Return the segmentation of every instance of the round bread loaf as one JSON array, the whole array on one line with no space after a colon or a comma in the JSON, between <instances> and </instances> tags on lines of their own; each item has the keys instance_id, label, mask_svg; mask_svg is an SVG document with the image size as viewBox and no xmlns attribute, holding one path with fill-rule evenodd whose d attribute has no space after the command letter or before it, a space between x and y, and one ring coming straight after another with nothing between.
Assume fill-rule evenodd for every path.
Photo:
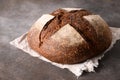
<instances>
[{"instance_id":1,"label":"round bread loaf","mask_svg":"<svg viewBox=\"0 0 120 80\"><path fill-rule=\"evenodd\" d=\"M96 15L84 9L70 9L72 8L66 9L66 8L64 9L59 9L55 11L48 15L48 20L44 15L37 21L33 25L28 33L27 38L29 46L34 50L46 58L54 62L65 64L70 64L79 63L96 56L102 53L110 46L112 39L111 31L110 31L109 27L105 21L98 15Z\"/></svg>"}]
</instances>

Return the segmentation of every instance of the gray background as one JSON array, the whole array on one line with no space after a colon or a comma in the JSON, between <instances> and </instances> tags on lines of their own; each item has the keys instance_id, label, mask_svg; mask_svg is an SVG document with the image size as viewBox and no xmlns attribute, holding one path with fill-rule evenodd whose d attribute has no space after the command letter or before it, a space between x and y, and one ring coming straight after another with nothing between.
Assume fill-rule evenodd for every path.
<instances>
[{"instance_id":1,"label":"gray background","mask_svg":"<svg viewBox=\"0 0 120 80\"><path fill-rule=\"evenodd\" d=\"M44 13L48 13L58 8L65 7L81 7L89 10L97 14L100 14L106 21L110 26L119 27L120 27L120 4L119 0L0 0L0 80L77 80L76 76L74 75L66 69L61 69L54 66L37 58L32 57L28 54L10 45L9 46L9 42L27 31L36 20ZM115 45L110 51L106 53L104 58L100 61L100 66L97 68L95 73L88 73L84 72L82 76L77 79L80 80L120 80L120 41L118 41Z\"/></svg>"}]
</instances>

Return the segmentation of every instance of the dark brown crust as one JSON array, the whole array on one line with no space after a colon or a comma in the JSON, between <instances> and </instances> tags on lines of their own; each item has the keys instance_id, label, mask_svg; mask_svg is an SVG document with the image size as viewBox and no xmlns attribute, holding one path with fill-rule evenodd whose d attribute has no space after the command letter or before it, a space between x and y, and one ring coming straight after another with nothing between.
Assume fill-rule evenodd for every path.
<instances>
[{"instance_id":1,"label":"dark brown crust","mask_svg":"<svg viewBox=\"0 0 120 80\"><path fill-rule=\"evenodd\" d=\"M68 12L64 10L60 9L57 10L50 14L56 17L55 18L48 22L44 27L41 32L35 27L33 27L28 33L28 37L27 35L28 42L31 48L39 53L48 59L55 62L65 64L70 64L82 62L99 54L106 50L109 46L111 42L111 37L107 37L107 36L111 36L111 34L103 36L100 37L103 38L103 37L106 39L100 39L98 38L95 30L91 24L86 20L82 17L84 16L92 14L92 13L85 10L76 10ZM84 39L85 41L84 40L81 44L72 46L60 45L62 44L55 41L53 41L50 37L62 27L67 24L69 24L74 27ZM104 33L106 33L105 31ZM41 45L39 45L40 43ZM108 31L109 33L109 30ZM42 44L41 43L42 41Z\"/></svg>"}]
</instances>

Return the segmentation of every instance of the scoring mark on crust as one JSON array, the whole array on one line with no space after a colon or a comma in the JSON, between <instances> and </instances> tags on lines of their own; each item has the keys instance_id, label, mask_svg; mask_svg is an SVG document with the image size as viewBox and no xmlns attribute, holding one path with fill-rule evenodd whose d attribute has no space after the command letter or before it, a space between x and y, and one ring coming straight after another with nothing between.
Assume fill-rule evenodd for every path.
<instances>
[{"instance_id":1,"label":"scoring mark on crust","mask_svg":"<svg viewBox=\"0 0 120 80\"><path fill-rule=\"evenodd\" d=\"M43 28L47 23L48 22L55 17L49 14L45 14L43 15L37 20L33 26L37 28L41 31Z\"/></svg>"},{"instance_id":2,"label":"scoring mark on crust","mask_svg":"<svg viewBox=\"0 0 120 80\"><path fill-rule=\"evenodd\" d=\"M66 24L66 25L59 29L55 34L51 36L52 39L58 42L68 45L72 45L82 43L83 40L84 42L84 40L80 34L69 24Z\"/></svg>"}]
</instances>

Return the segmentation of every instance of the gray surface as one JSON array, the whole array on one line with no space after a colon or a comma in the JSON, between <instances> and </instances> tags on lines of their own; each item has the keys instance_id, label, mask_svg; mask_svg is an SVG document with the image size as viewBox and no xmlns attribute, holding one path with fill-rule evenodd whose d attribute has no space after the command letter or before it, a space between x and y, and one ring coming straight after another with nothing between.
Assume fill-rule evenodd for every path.
<instances>
[{"instance_id":1,"label":"gray surface","mask_svg":"<svg viewBox=\"0 0 120 80\"><path fill-rule=\"evenodd\" d=\"M120 27L120 4L119 0L28 0L0 0L0 80L77 80L77 78L70 72L66 69L61 69L54 66L48 63L33 57L14 47L10 45L9 46L9 42L27 31L34 22L44 13L48 13L58 8L63 7L82 7L92 11L93 12L97 14L100 14L107 22L110 26ZM120 41L117 41L117 42L114 47L110 50L100 62L100 66L97 68L95 73L84 73L80 78L79 76L78 80L120 80Z\"/></svg>"}]
</instances>

